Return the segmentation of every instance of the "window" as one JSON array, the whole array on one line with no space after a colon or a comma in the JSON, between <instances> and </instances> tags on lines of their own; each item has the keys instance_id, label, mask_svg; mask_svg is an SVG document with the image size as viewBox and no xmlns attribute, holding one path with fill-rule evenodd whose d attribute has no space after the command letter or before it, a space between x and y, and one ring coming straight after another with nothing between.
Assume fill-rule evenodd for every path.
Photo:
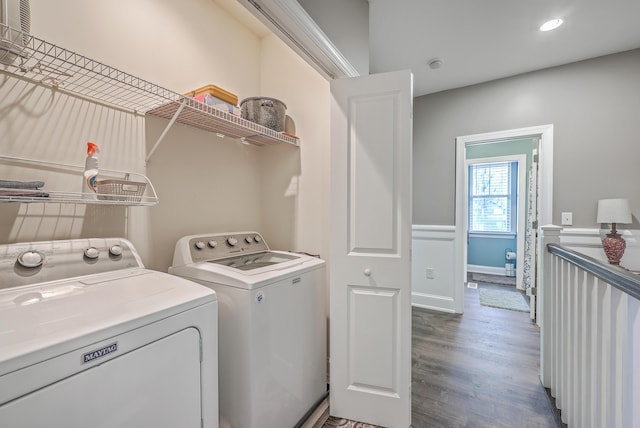
<instances>
[{"instance_id":1,"label":"window","mask_svg":"<svg viewBox=\"0 0 640 428\"><path fill-rule=\"evenodd\" d=\"M515 196L515 179L513 173L517 174L517 162L496 162L492 163L473 164L469 166L469 232L510 233L515 233L516 220L511 217L517 210L512 206L516 203Z\"/></svg>"}]
</instances>

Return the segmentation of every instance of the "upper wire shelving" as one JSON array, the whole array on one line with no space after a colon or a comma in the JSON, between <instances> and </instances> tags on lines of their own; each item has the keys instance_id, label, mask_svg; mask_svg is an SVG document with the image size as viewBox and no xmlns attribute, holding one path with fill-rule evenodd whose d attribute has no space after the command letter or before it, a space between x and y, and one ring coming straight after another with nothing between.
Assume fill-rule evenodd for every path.
<instances>
[{"instance_id":1,"label":"upper wire shelving","mask_svg":"<svg viewBox=\"0 0 640 428\"><path fill-rule=\"evenodd\" d=\"M100 103L142 114L149 114L171 120L169 126L177 122L241 140L256 145L283 143L299 146L299 140L220 110L107 65L30 35L22 33L10 27L0 24L0 62L8 72L32 81L78 95ZM157 146L167 130L164 131L153 149Z\"/></svg>"}]
</instances>

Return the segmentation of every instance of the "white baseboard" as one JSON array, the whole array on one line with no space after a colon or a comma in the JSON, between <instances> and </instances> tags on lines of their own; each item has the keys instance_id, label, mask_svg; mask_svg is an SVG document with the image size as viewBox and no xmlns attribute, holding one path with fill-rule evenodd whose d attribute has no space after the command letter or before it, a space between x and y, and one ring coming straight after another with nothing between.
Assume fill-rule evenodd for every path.
<instances>
[{"instance_id":1,"label":"white baseboard","mask_svg":"<svg viewBox=\"0 0 640 428\"><path fill-rule=\"evenodd\" d=\"M481 265L467 265L467 271L469 272L486 274L506 276L506 271L504 267L483 266Z\"/></svg>"},{"instance_id":2,"label":"white baseboard","mask_svg":"<svg viewBox=\"0 0 640 428\"><path fill-rule=\"evenodd\" d=\"M412 292L412 306L419 307L419 308L428 309L451 313L455 313L453 298L442 296L425 294L423 293Z\"/></svg>"}]
</instances>

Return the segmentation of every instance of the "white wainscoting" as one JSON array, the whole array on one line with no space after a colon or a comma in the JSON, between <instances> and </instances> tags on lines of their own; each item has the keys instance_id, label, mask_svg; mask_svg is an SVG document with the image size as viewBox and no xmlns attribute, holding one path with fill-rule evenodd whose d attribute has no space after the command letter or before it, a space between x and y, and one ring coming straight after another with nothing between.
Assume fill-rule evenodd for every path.
<instances>
[{"instance_id":1,"label":"white wainscoting","mask_svg":"<svg viewBox=\"0 0 640 428\"><path fill-rule=\"evenodd\" d=\"M599 260L607 261L601 242L609 230L604 230L581 228L563 228L560 233L560 244L568 248ZM632 270L640 270L640 230L628 230L618 229L618 232L622 235L626 242L626 249L620 264L626 268Z\"/></svg>"},{"instance_id":2,"label":"white wainscoting","mask_svg":"<svg viewBox=\"0 0 640 428\"><path fill-rule=\"evenodd\" d=\"M428 225L413 225L412 230L412 305L435 310L454 313L456 307L463 308L463 303L455 300L464 298L463 288L464 284L456 284L456 269L463 269L456 262L456 226ZM600 260L606 261L606 257L602 248L601 240L606 234L606 230L583 228L570 228L563 228L560 234L561 245ZM627 248L620 264L628 269L640 271L640 230L629 230L619 229L627 243ZM481 266L468 266L469 271L483 272ZM427 278L427 269L433 269L433 278ZM504 268L495 268L504 274Z\"/></svg>"},{"instance_id":3,"label":"white wainscoting","mask_svg":"<svg viewBox=\"0 0 640 428\"><path fill-rule=\"evenodd\" d=\"M456 257L456 239L455 226L413 225L412 232L412 305L419 307L453 313L455 309L456 287L455 283ZM432 272L433 278L427 278L427 271Z\"/></svg>"}]
</instances>

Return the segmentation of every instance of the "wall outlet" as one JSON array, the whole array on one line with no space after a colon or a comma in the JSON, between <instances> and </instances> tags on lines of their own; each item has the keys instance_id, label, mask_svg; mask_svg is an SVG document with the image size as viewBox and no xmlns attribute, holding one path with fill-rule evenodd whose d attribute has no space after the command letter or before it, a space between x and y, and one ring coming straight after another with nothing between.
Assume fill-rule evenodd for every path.
<instances>
[{"instance_id":1,"label":"wall outlet","mask_svg":"<svg viewBox=\"0 0 640 428\"><path fill-rule=\"evenodd\" d=\"M571 226L572 224L572 212L562 212L561 217L561 224L564 225Z\"/></svg>"},{"instance_id":2,"label":"wall outlet","mask_svg":"<svg viewBox=\"0 0 640 428\"><path fill-rule=\"evenodd\" d=\"M426 268L426 278L429 279L434 279L435 273L433 268Z\"/></svg>"}]
</instances>

